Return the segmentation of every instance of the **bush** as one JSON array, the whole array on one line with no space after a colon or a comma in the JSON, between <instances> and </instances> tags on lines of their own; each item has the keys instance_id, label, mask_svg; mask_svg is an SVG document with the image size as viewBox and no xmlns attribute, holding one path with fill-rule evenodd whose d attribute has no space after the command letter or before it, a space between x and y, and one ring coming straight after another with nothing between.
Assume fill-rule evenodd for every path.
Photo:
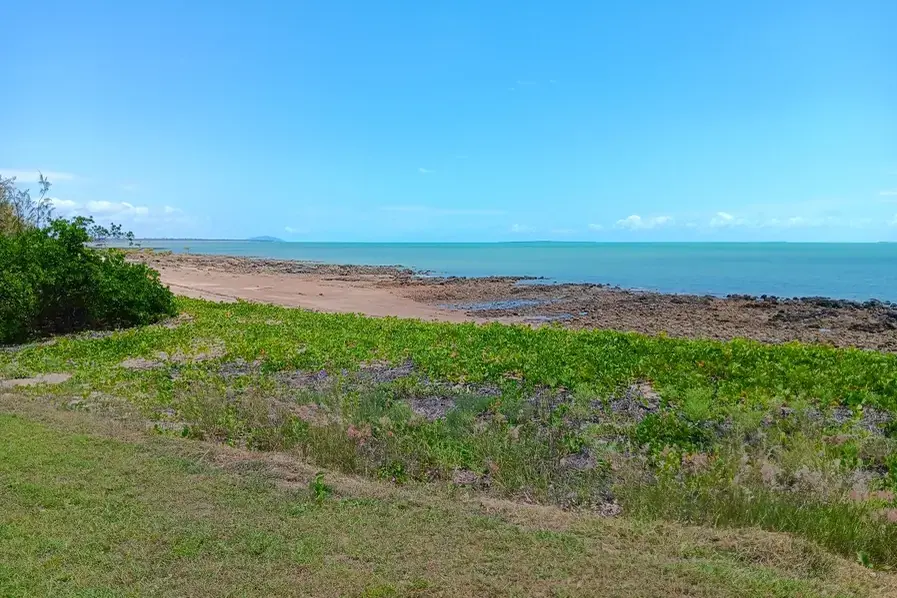
<instances>
[{"instance_id":1,"label":"bush","mask_svg":"<svg viewBox=\"0 0 897 598\"><path fill-rule=\"evenodd\" d=\"M91 220L78 218L72 221L61 219L53 220L47 228L29 227L7 235L0 234L0 344L21 342L35 336L92 329L100 330L152 323L176 313L173 294L159 281L158 273L144 265L127 263L122 252L115 250L97 250L86 246L90 239L87 227Z\"/></svg>"}]
</instances>

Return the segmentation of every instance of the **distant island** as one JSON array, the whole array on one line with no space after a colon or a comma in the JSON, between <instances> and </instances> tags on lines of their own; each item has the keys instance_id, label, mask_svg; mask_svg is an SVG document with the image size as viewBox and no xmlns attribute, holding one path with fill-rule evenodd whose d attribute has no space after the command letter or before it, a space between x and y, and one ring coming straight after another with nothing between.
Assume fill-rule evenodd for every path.
<instances>
[{"instance_id":1,"label":"distant island","mask_svg":"<svg viewBox=\"0 0 897 598\"><path fill-rule=\"evenodd\" d=\"M249 241L272 242L285 242L281 239L276 237L270 236L258 236L247 239Z\"/></svg>"}]
</instances>

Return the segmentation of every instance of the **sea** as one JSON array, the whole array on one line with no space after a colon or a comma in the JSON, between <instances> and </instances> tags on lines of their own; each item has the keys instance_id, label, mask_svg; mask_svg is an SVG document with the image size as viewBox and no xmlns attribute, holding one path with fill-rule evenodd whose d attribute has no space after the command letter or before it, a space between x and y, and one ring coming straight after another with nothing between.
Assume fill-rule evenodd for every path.
<instances>
[{"instance_id":1,"label":"sea","mask_svg":"<svg viewBox=\"0 0 897 598\"><path fill-rule=\"evenodd\" d=\"M598 283L640 290L722 296L733 294L797 297L820 296L843 299L897 301L897 243L844 244L810 243L581 243L541 242L487 243L326 243L214 240L161 240L146 239L138 241L141 246L180 253L215 254L301 260L335 264L380 265L400 265L429 275L474 277L493 276L537 277L550 282Z\"/></svg>"}]
</instances>

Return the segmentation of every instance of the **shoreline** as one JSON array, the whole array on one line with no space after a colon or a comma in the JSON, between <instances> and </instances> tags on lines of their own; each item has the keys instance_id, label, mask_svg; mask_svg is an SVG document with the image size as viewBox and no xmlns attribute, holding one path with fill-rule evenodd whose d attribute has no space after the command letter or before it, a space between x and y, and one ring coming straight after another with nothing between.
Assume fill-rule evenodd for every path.
<instances>
[{"instance_id":1,"label":"shoreline","mask_svg":"<svg viewBox=\"0 0 897 598\"><path fill-rule=\"evenodd\" d=\"M478 278L425 276L400 266L374 266L329 264L292 260L200 254L181 254L139 250L129 252L129 260L143 262L159 271L163 281L179 294L207 299L233 301L241 299L330 312L355 312L373 316L391 316L454 322L496 322L534 325L554 324L570 328L603 328L654 335L722 340L746 338L769 343L796 341L897 352L897 304L873 300L864 302L820 297L790 298L736 295L724 297L661 293L590 283L541 283L539 278L498 276Z\"/></svg>"}]
</instances>

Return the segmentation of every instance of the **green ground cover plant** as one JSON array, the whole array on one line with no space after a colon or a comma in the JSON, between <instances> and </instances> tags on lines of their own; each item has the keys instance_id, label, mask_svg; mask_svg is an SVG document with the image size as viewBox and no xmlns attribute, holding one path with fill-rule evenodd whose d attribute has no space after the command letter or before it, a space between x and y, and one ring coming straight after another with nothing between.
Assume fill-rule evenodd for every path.
<instances>
[{"instance_id":1,"label":"green ground cover plant","mask_svg":"<svg viewBox=\"0 0 897 598\"><path fill-rule=\"evenodd\" d=\"M250 450L286 452L310 466L357 474L395 485L432 483L522 502L535 502L594 513L726 527L747 527L794 533L846 558L879 568L897 567L897 435L897 355L798 344L770 345L738 340L725 343L645 336L608 331L442 323L317 313L249 303L220 304L178 298L179 317L175 321L97 336L57 337L53 343L22 346L0 353L0 377L13 378L56 371L74 374L65 384L22 389L21 395L52 396L69 409L137 413L157 435L210 441Z\"/></svg>"}]
</instances>

